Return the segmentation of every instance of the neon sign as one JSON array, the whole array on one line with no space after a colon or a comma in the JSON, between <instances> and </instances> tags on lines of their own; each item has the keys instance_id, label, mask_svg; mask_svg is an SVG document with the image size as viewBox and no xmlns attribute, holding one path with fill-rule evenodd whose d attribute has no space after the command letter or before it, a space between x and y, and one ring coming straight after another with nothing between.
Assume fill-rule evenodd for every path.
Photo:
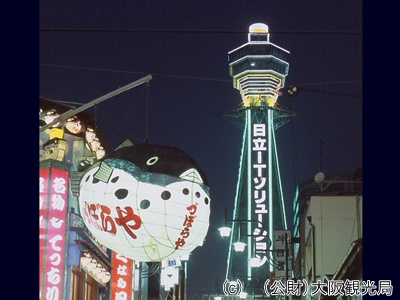
<instances>
[{"instance_id":1,"label":"neon sign","mask_svg":"<svg viewBox=\"0 0 400 300\"><path fill-rule=\"evenodd\" d=\"M40 266L39 270L40 274L40 295L41 299L52 300L62 299L63 293L64 270L66 234L67 201L68 197L68 172L66 171L51 168L40 170L39 183L39 238L40 256L39 260Z\"/></svg>"},{"instance_id":2,"label":"neon sign","mask_svg":"<svg viewBox=\"0 0 400 300\"><path fill-rule=\"evenodd\" d=\"M262 227L264 216L269 212L266 208L266 186L267 178L264 176L267 166L264 160L265 154L267 150L266 143L267 145L266 134L266 127L265 123L253 124L252 149L255 160L253 164L254 177L253 178L254 185L253 194L255 206L254 213L257 215L258 225L254 230L253 234L255 236L255 246L256 258L259 259L258 266L262 266L267 260L266 254L267 246L266 240L267 232Z\"/></svg>"}]
</instances>

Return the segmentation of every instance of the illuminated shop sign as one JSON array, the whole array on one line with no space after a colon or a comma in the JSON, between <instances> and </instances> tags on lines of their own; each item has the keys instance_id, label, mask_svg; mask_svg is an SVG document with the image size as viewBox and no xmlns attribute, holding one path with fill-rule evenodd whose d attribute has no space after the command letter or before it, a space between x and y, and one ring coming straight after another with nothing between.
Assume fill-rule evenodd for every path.
<instances>
[{"instance_id":1,"label":"illuminated shop sign","mask_svg":"<svg viewBox=\"0 0 400 300\"><path fill-rule=\"evenodd\" d=\"M112 300L131 300L132 298L133 288L132 284L133 280L133 260L130 259L120 254L113 252L112 263L113 267L112 272L111 299Z\"/></svg>"},{"instance_id":2,"label":"illuminated shop sign","mask_svg":"<svg viewBox=\"0 0 400 300\"><path fill-rule=\"evenodd\" d=\"M182 265L181 260L178 259L174 260L162 261L161 264L160 285L163 286L166 291L170 290L172 288L179 283L179 271Z\"/></svg>"},{"instance_id":3,"label":"illuminated shop sign","mask_svg":"<svg viewBox=\"0 0 400 300\"><path fill-rule=\"evenodd\" d=\"M291 273L292 269L291 256L292 258L291 247L289 246L292 238L290 230L274 230L274 251L274 259L278 264L282 268L277 268L275 271L275 279L278 280L285 280L283 279L289 280ZM288 263L285 262L286 258L288 261ZM286 275L289 276L287 279ZM286 270L285 266L286 264Z\"/></svg>"},{"instance_id":4,"label":"illuminated shop sign","mask_svg":"<svg viewBox=\"0 0 400 300\"><path fill-rule=\"evenodd\" d=\"M52 300L62 299L63 292L65 251L67 205L68 193L68 172L53 168L40 170L39 177L39 238L40 256L39 260L40 266L39 270L40 286L40 295L41 299Z\"/></svg>"},{"instance_id":5,"label":"illuminated shop sign","mask_svg":"<svg viewBox=\"0 0 400 300\"><path fill-rule=\"evenodd\" d=\"M269 212L266 208L267 202L267 179L265 176L267 167L265 160L267 150L266 129L266 124L262 123L255 123L253 126L252 147L253 157L253 194L255 206L254 212L257 217L258 225L254 230L253 235L255 235L255 249L256 257L259 261L257 266L262 266L267 260L266 252L267 246L266 237L267 233L262 226L264 220L264 216Z\"/></svg>"}]
</instances>

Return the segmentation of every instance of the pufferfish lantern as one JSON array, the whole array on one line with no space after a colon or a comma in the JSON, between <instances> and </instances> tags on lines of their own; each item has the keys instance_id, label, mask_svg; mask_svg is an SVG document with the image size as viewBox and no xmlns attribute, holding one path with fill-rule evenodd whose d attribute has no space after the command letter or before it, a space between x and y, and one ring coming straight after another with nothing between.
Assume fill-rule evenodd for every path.
<instances>
[{"instance_id":1,"label":"pufferfish lantern","mask_svg":"<svg viewBox=\"0 0 400 300\"><path fill-rule=\"evenodd\" d=\"M183 256L202 244L209 228L210 200L209 188L205 174L191 157L176 147L144 144L126 146L116 150L102 159L86 170L81 179L79 195L80 212L87 227L98 241L112 250L135 260L145 262L151 262L176 259Z\"/></svg>"}]
</instances>

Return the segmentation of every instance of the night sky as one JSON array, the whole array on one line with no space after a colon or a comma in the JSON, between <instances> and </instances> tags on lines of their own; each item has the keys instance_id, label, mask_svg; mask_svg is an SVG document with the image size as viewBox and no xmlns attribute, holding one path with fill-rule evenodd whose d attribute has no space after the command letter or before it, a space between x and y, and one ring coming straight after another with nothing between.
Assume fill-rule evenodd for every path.
<instances>
[{"instance_id":1,"label":"night sky","mask_svg":"<svg viewBox=\"0 0 400 300\"><path fill-rule=\"evenodd\" d=\"M211 195L211 214L209 231L203 246L194 250L189 261L187 298L192 299L196 292L214 290L214 279L222 279L225 275L227 249L228 243L220 238L217 230L223 223L224 207L231 216L236 186L242 137L242 130L218 114L234 110L241 105L240 92L233 88L227 57L228 52L246 43L249 26L254 23L265 23L270 27L270 42L290 51L289 70L282 96L278 100L280 107L293 112L297 117L276 131L283 188L290 229L294 191L297 184L312 177L320 171L320 139L324 141L322 170L325 174L354 173L363 163L362 143L363 111L362 95L363 77L362 48L363 42L362 1L102 1L61 1L41 0L39 4L39 95L47 99L79 103L86 103L149 74L153 76L148 88L142 85L112 98L87 111L95 115L97 123L112 150L127 138L136 143L143 143L147 131L148 143L166 145L172 143L195 159L207 174ZM289 98L285 88L295 85L299 87L299 96ZM146 104L148 98L148 114L146 119Z\"/></svg>"}]
</instances>

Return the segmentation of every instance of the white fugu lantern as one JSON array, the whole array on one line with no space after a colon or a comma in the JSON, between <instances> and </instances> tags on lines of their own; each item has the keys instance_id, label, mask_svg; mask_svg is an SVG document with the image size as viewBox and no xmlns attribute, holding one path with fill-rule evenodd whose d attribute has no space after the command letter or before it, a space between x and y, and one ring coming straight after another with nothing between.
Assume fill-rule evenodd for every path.
<instances>
[{"instance_id":1,"label":"white fugu lantern","mask_svg":"<svg viewBox=\"0 0 400 300\"><path fill-rule=\"evenodd\" d=\"M80 182L79 200L81 216L89 230L99 242L116 252L138 261L151 262L175 259L183 256L202 244L209 228L210 196L205 175L195 161L182 151L175 147L144 144L120 148L93 165L83 175Z\"/></svg>"}]
</instances>

